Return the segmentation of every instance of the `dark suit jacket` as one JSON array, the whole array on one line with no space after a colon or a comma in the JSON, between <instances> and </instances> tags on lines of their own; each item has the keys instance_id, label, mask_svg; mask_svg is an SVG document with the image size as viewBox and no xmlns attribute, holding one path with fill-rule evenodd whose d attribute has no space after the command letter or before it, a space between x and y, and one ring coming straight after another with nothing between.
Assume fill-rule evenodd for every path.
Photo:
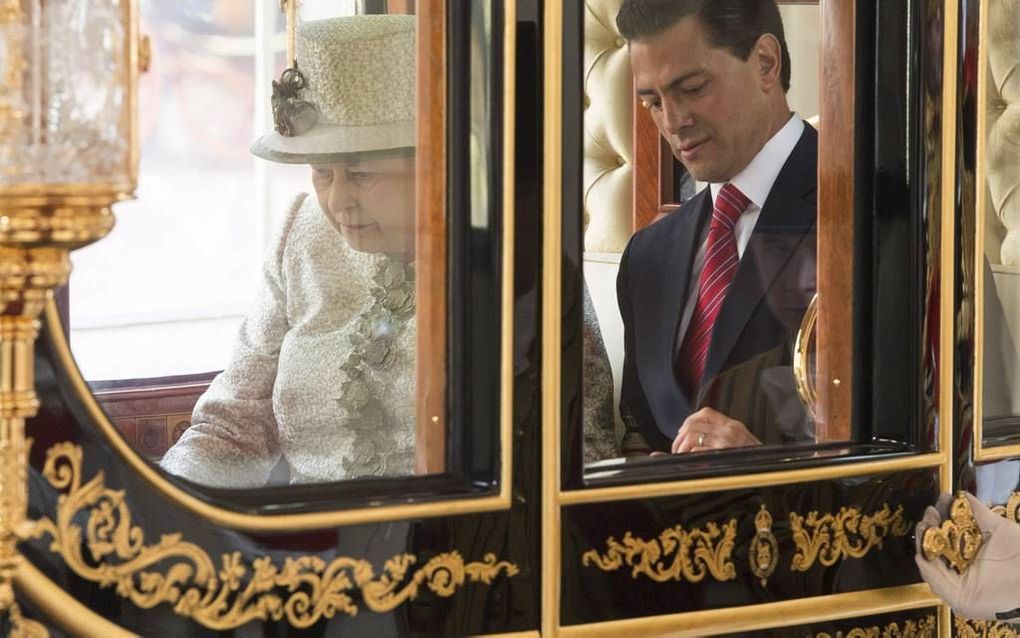
<instances>
[{"instance_id":1,"label":"dark suit jacket","mask_svg":"<svg viewBox=\"0 0 1020 638\"><path fill-rule=\"evenodd\" d=\"M817 132L808 124L769 193L714 326L703 378L697 396L689 397L673 372L679 326L691 279L691 269L713 206L709 187L702 190L676 212L633 235L623 254L617 282L618 300L624 324L625 348L620 410L628 431L640 433L650 448L667 451L681 424L693 412L707 405L742 422L765 444L794 438L782 435L769 407L771 401L757 375L764 367L750 361L767 362L770 367L788 367L792 340L814 291L813 278L816 266L816 234ZM810 286L797 285L810 275ZM804 429L795 425L787 431Z\"/></svg>"}]
</instances>

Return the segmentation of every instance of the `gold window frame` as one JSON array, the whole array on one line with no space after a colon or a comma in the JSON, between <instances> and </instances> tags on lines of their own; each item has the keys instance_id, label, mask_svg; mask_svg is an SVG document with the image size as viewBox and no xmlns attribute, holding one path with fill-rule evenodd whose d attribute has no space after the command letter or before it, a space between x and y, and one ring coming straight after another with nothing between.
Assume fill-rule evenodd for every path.
<instances>
[{"instance_id":1,"label":"gold window frame","mask_svg":"<svg viewBox=\"0 0 1020 638\"><path fill-rule=\"evenodd\" d=\"M976 97L977 127L976 131L974 245L972 268L974 292L973 338L974 350L973 381L973 457L976 462L994 461L1020 456L1020 443L1009 443L993 446L984 446L984 396L984 351L986 339L984 323L986 294L984 276L984 256L986 243L985 216L988 211L986 188L987 171L985 157L987 146L987 111L988 103L986 89L988 81L988 19L989 0L979 0L978 18L979 24Z\"/></svg>"},{"instance_id":2,"label":"gold window frame","mask_svg":"<svg viewBox=\"0 0 1020 638\"><path fill-rule=\"evenodd\" d=\"M250 532L283 532L502 510L511 508L512 460L513 335L514 245L514 121L516 100L515 81L516 27L516 0L504 0L503 51L504 99L501 116L504 140L501 162L502 196L502 257L500 349L501 353L499 433L499 487L496 494L439 501L347 510L281 514L253 514L236 511L208 503L182 489L143 459L120 435L91 392L76 365L61 324L59 312L53 300L47 303L43 314L50 329L58 364L66 371L76 398L81 401L89 417L125 464L171 502L217 525ZM419 39L427 36L419 19L418 30Z\"/></svg>"},{"instance_id":3,"label":"gold window frame","mask_svg":"<svg viewBox=\"0 0 1020 638\"><path fill-rule=\"evenodd\" d=\"M656 616L565 627L560 622L560 587L562 552L561 509L566 506L771 486L929 468L938 469L940 490L951 491L953 483L951 450L954 422L952 385L954 364L954 289L947 284L940 287L939 382L943 389L938 400L940 419L937 451L902 458L874 460L829 467L799 469L596 488L564 490L561 484L562 291L563 143L563 44L564 8L561 3L548 2L544 4L544 163L542 318L542 524L541 635L694 635L756 630L820 620L852 617L863 614L938 606L939 635L950 635L951 613L924 584L737 607ZM955 271L953 252L955 242L956 128L950 124L942 128L941 164L941 235L939 273L942 282L954 281ZM957 117L957 71L959 7L956 0L944 0L942 121L954 124ZM823 17L827 9L849 4L842 0L820 0ZM819 613L827 604L839 608L839 612ZM853 18L853 8L844 17Z\"/></svg>"}]
</instances>

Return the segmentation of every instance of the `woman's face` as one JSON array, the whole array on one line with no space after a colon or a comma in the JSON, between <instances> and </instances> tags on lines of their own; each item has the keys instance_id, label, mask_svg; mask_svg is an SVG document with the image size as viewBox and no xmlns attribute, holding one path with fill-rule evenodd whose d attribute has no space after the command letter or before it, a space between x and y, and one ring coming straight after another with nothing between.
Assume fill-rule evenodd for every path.
<instances>
[{"instance_id":1,"label":"woman's face","mask_svg":"<svg viewBox=\"0 0 1020 638\"><path fill-rule=\"evenodd\" d=\"M415 244L415 161L413 156L393 158L373 159L352 158L337 164L312 166L312 180L320 206L330 221L354 250L373 253L381 252L413 260Z\"/></svg>"}]
</instances>

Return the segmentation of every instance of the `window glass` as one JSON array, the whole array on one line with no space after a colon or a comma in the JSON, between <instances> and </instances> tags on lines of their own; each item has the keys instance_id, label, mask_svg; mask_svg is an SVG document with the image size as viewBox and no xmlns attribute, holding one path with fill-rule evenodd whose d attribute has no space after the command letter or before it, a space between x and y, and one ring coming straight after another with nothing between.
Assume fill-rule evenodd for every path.
<instances>
[{"instance_id":1,"label":"window glass","mask_svg":"<svg viewBox=\"0 0 1020 638\"><path fill-rule=\"evenodd\" d=\"M490 353L499 348L499 274L476 264L494 265L499 201L491 179L502 163L494 156L500 111L495 105L493 14L490 3L476 3L450 20L469 44L449 58L442 38L419 39L417 34L443 34L443 11L415 15L415 2L303 2L291 34L277 4L198 0L177 5L144 4L144 29L152 34L155 66L141 88L143 143L137 200L117 209L119 226L110 238L77 254L70 304L72 350L105 411L129 444L170 474L211 488L244 488L446 473L465 461L447 440L483 447L496 440L499 419L491 419L491 433L450 436L460 414L498 413L498 405L447 407L448 352ZM447 344L448 324L453 335L493 335L492 344ZM470 285L471 303L446 282L448 270ZM497 388L499 365L478 374L478 383ZM445 82L457 82L457 104L446 105ZM496 471L483 459L476 459L471 471ZM453 223L471 232L447 232ZM464 309L448 319L447 307Z\"/></svg>"},{"instance_id":2,"label":"window glass","mask_svg":"<svg viewBox=\"0 0 1020 638\"><path fill-rule=\"evenodd\" d=\"M778 15L691 17L679 3L651 22L640 12L627 13L624 9L586 6L583 73L585 96L584 200L583 423L584 456L591 469L618 467L621 456L636 460L662 454L699 455L734 449L760 450L764 446L812 447L841 439L816 433L813 332L806 321L817 287L817 134L819 107L820 18L818 5L780 3Z\"/></svg>"}]
</instances>

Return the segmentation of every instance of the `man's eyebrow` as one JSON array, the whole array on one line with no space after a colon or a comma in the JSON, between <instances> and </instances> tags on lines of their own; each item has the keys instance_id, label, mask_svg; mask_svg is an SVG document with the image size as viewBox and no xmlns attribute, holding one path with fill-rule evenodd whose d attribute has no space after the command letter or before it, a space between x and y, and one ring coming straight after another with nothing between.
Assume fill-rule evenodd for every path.
<instances>
[{"instance_id":1,"label":"man's eyebrow","mask_svg":"<svg viewBox=\"0 0 1020 638\"><path fill-rule=\"evenodd\" d=\"M665 90L668 91L685 82L699 75L705 75L705 71L701 69L697 69L680 75L673 79L666 85ZM640 96L656 95L658 92L653 89L645 88L638 88L635 93Z\"/></svg>"}]
</instances>

